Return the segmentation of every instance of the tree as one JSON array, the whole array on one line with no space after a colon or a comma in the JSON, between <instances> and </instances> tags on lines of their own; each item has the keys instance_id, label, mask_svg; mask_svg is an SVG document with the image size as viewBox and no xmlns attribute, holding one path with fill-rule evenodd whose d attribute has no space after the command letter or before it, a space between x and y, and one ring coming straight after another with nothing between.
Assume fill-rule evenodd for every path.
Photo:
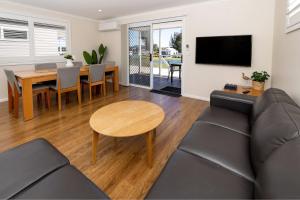
<instances>
[{"instance_id":1,"label":"tree","mask_svg":"<svg viewBox=\"0 0 300 200\"><path fill-rule=\"evenodd\" d=\"M156 44L154 44L153 47L153 51L155 52L159 52L159 46Z\"/></svg>"},{"instance_id":2,"label":"tree","mask_svg":"<svg viewBox=\"0 0 300 200\"><path fill-rule=\"evenodd\" d=\"M175 49L180 53L182 53L182 33L175 32L171 37L170 42L170 47L174 48Z\"/></svg>"},{"instance_id":3,"label":"tree","mask_svg":"<svg viewBox=\"0 0 300 200\"><path fill-rule=\"evenodd\" d=\"M153 55L156 57L160 56L159 55L159 48L158 44L154 44L153 47Z\"/></svg>"}]
</instances>

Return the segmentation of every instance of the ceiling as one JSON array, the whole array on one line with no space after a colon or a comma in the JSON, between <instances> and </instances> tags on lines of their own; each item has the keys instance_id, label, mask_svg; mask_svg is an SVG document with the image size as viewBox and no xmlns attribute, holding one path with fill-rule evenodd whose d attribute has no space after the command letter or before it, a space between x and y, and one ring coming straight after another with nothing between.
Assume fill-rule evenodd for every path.
<instances>
[{"instance_id":1,"label":"ceiling","mask_svg":"<svg viewBox=\"0 0 300 200\"><path fill-rule=\"evenodd\" d=\"M57 11L80 16L87 17L93 19L101 20L112 18L141 13L154 10L161 9L194 3L206 1L208 0L9 0L9 1L28 5ZM97 12L100 8L103 12Z\"/></svg>"}]
</instances>

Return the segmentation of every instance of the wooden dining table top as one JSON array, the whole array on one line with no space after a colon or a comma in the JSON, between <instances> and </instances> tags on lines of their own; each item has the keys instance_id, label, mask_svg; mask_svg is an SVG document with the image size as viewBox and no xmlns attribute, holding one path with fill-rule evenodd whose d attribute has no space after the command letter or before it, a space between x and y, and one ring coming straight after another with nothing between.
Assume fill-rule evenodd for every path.
<instances>
[{"instance_id":1,"label":"wooden dining table top","mask_svg":"<svg viewBox=\"0 0 300 200\"><path fill-rule=\"evenodd\" d=\"M14 72L16 77L21 80L23 79L34 78L44 77L51 76L56 76L57 74L57 70L42 70L38 71L32 70L23 70L21 71L16 71ZM89 69L89 67L87 66L82 66L80 70L80 75L88 75ZM114 71L115 68L119 66L107 66L105 71L107 72Z\"/></svg>"}]
</instances>

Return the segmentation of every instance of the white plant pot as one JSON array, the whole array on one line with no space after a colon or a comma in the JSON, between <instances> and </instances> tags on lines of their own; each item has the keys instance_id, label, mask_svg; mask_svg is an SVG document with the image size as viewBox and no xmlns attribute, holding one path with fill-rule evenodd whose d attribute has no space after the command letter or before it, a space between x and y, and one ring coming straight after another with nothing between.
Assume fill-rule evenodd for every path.
<instances>
[{"instance_id":1,"label":"white plant pot","mask_svg":"<svg viewBox=\"0 0 300 200\"><path fill-rule=\"evenodd\" d=\"M66 59L66 67L73 67L74 65L71 59Z\"/></svg>"}]
</instances>

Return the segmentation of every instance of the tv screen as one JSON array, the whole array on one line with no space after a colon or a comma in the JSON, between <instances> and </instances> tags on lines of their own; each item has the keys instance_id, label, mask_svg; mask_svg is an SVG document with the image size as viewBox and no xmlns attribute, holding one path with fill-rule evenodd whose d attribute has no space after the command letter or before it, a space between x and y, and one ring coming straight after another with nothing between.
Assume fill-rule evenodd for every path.
<instances>
[{"instance_id":1,"label":"tv screen","mask_svg":"<svg viewBox=\"0 0 300 200\"><path fill-rule=\"evenodd\" d=\"M196 64L207 64L226 65L243 66L247 67L251 67L252 53L252 35L245 35L243 36L229 36L207 37L198 37L196 40Z\"/></svg>"}]
</instances>

